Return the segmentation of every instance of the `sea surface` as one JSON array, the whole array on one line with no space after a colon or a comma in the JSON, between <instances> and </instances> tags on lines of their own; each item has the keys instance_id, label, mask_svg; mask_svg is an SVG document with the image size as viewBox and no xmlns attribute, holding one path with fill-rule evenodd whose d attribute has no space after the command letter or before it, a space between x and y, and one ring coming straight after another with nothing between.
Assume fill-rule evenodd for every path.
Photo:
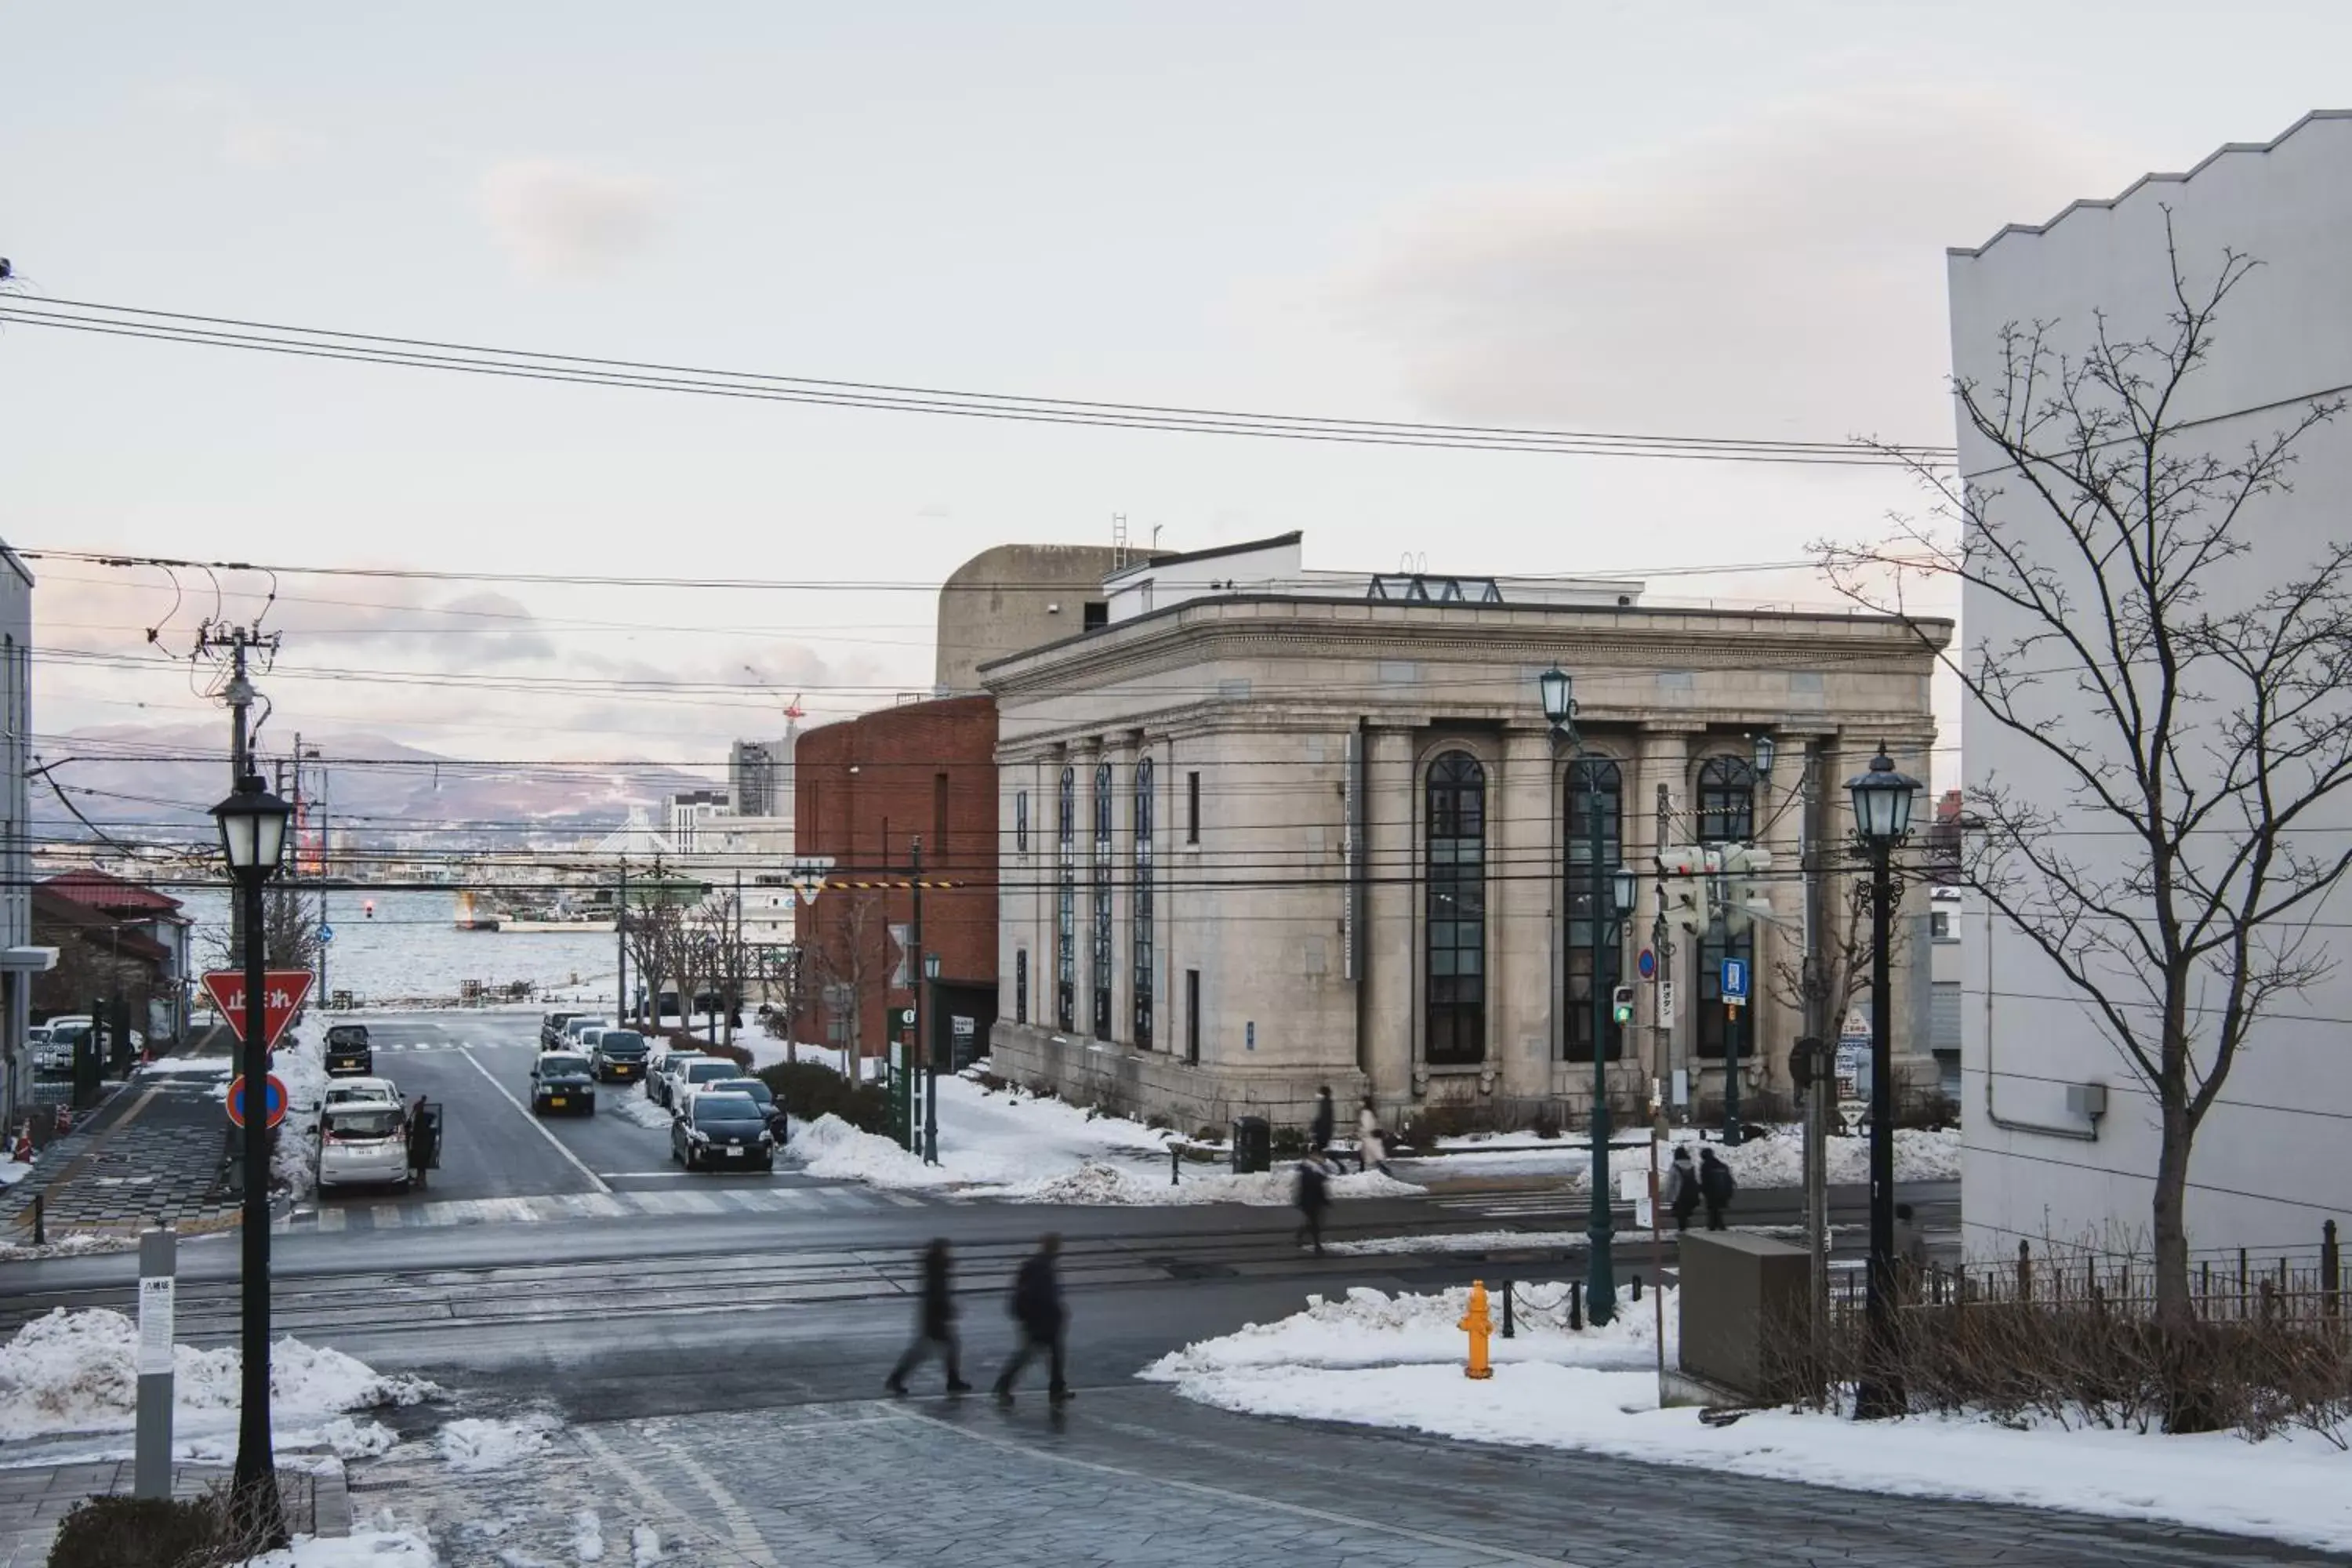
<instances>
[{"instance_id":1,"label":"sea surface","mask_svg":"<svg viewBox=\"0 0 2352 1568\"><path fill-rule=\"evenodd\" d=\"M540 990L612 994L616 978L618 936L612 931L535 933L457 930L455 892L305 889L305 900L325 900L327 924L334 934L327 951L325 992L349 990L360 1006L394 999L459 999L465 981L480 981L486 989L499 992L513 982L528 981ZM198 970L214 966L219 957L227 930L228 897L222 889L181 892L185 914L194 919L193 963Z\"/></svg>"}]
</instances>

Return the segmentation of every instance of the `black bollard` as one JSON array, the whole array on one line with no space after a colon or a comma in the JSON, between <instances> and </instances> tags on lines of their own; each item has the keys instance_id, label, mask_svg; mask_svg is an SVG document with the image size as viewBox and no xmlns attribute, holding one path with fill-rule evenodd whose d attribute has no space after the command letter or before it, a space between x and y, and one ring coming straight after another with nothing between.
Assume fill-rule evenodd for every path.
<instances>
[{"instance_id":1,"label":"black bollard","mask_svg":"<svg viewBox=\"0 0 2352 1568\"><path fill-rule=\"evenodd\" d=\"M1580 1331L1583 1326L1582 1318L1582 1280L1571 1280L1570 1285L1570 1328L1573 1331Z\"/></svg>"},{"instance_id":2,"label":"black bollard","mask_svg":"<svg viewBox=\"0 0 2352 1568\"><path fill-rule=\"evenodd\" d=\"M1632 1277L1631 1299L1637 1303L1642 1298L1643 1284L1642 1278L1638 1273Z\"/></svg>"},{"instance_id":3,"label":"black bollard","mask_svg":"<svg viewBox=\"0 0 2352 1568\"><path fill-rule=\"evenodd\" d=\"M45 1208L45 1194L37 1193L32 1199L33 1239L35 1246L46 1246Z\"/></svg>"},{"instance_id":4,"label":"black bollard","mask_svg":"<svg viewBox=\"0 0 2352 1568\"><path fill-rule=\"evenodd\" d=\"M1512 1281L1507 1279L1502 1282L1503 1311L1502 1337L1507 1340L1515 1337L1514 1289Z\"/></svg>"},{"instance_id":5,"label":"black bollard","mask_svg":"<svg viewBox=\"0 0 2352 1568\"><path fill-rule=\"evenodd\" d=\"M1181 1184L1180 1169L1181 1150L1180 1146L1171 1142L1171 1185L1176 1186Z\"/></svg>"}]
</instances>

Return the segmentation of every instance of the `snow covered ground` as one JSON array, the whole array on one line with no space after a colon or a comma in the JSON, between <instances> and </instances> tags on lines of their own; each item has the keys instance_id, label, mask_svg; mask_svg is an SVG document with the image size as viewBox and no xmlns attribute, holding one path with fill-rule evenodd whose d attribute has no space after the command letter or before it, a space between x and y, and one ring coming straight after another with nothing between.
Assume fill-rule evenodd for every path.
<instances>
[{"instance_id":1,"label":"snow covered ground","mask_svg":"<svg viewBox=\"0 0 2352 1568\"><path fill-rule=\"evenodd\" d=\"M2040 1425L2023 1430L1982 1420L1925 1418L1864 1424L1814 1412L1759 1411L1718 1426L1703 1424L1692 1408L1661 1409L1655 1373L1657 1298L1624 1302L1608 1329L1572 1333L1561 1326L1563 1285L1519 1286L1518 1337L1490 1342L1496 1375L1483 1384L1464 1377L1465 1289L1420 1295L1356 1289L1339 1301L1311 1296L1303 1312L1176 1351L1142 1373L1190 1398L1236 1411L1428 1431L1458 1439L1601 1452L1653 1462L1900 1495L2023 1504L2283 1539L2319 1549L2352 1550L2352 1454L2313 1434L2250 1443L2228 1433L2183 1437ZM1667 1365L1675 1362L1676 1292L1664 1293Z\"/></svg>"},{"instance_id":2,"label":"snow covered ground","mask_svg":"<svg viewBox=\"0 0 2352 1568\"><path fill-rule=\"evenodd\" d=\"M1590 1146L1570 1136L1546 1141L1526 1132L1443 1140L1441 1145L1450 1152L1434 1158L1395 1162L1411 1174L1423 1179L1443 1175L1557 1174L1581 1181L1590 1167ZM1762 1139L1730 1146L1710 1139L1706 1142L1728 1163L1742 1188L1797 1187L1802 1184L1802 1134L1798 1127L1778 1127ZM1958 1180L1960 1139L1958 1130L1895 1130L1896 1179L1905 1182ZM1867 1181L1868 1140L1861 1137L1832 1137L1827 1143L1828 1179L1833 1184L1862 1184ZM1617 1169L1646 1168L1646 1153L1620 1148L1613 1156ZM1676 1130L1670 1142L1698 1146L1701 1141L1696 1130Z\"/></svg>"},{"instance_id":3,"label":"snow covered ground","mask_svg":"<svg viewBox=\"0 0 2352 1568\"><path fill-rule=\"evenodd\" d=\"M1188 1162L1172 1185L1168 1142L1176 1134L1120 1118L1095 1116L1062 1101L1012 1089L990 1090L970 1078L943 1077L939 1080L940 1166L929 1166L886 1138L863 1132L831 1116L794 1126L786 1159L812 1175L898 1189L956 1188L974 1195L1024 1203L1157 1205L1225 1203L1278 1205L1292 1202L1295 1180L1286 1162L1262 1174L1237 1176L1212 1165ZM1423 1189L1375 1173L1339 1177L1331 1184L1335 1198L1412 1195Z\"/></svg>"},{"instance_id":4,"label":"snow covered ground","mask_svg":"<svg viewBox=\"0 0 2352 1568\"><path fill-rule=\"evenodd\" d=\"M290 1546L250 1560L246 1568L437 1568L439 1561L427 1542L421 1535L404 1530L362 1529L347 1537L331 1538L298 1536Z\"/></svg>"},{"instance_id":5,"label":"snow covered ground","mask_svg":"<svg viewBox=\"0 0 2352 1568\"><path fill-rule=\"evenodd\" d=\"M68 1312L60 1308L21 1327L0 1350L0 1441L11 1464L63 1463L67 1448L77 1458L120 1449L134 1424L137 1387L135 1324L128 1316L107 1310ZM392 1445L389 1429L352 1414L419 1403L439 1394L433 1384L411 1377L387 1377L341 1352L281 1338L272 1349L272 1408L282 1447L320 1446L346 1458L383 1452ZM241 1359L235 1347L207 1351L177 1344L174 1348L174 1437L181 1456L202 1461L234 1453ZM33 1440L79 1438L107 1435L96 1444Z\"/></svg>"}]
</instances>

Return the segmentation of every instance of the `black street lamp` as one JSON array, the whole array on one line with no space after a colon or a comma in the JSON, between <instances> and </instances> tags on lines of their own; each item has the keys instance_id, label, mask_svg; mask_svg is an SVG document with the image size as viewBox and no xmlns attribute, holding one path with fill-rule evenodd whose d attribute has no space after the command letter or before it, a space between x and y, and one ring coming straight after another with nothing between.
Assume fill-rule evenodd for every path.
<instances>
[{"instance_id":1,"label":"black street lamp","mask_svg":"<svg viewBox=\"0 0 2352 1568\"><path fill-rule=\"evenodd\" d=\"M214 808L227 870L238 888L243 929L244 1024L240 1065L244 1086L244 1151L241 1277L241 1409L231 1500L234 1519L245 1532L241 1543L257 1551L284 1546L288 1540L276 1479L269 1401L270 1249L268 1071L264 999L267 956L262 887L280 868L291 806L265 790L258 776L247 775L233 795Z\"/></svg>"},{"instance_id":2,"label":"black street lamp","mask_svg":"<svg viewBox=\"0 0 2352 1568\"><path fill-rule=\"evenodd\" d=\"M1537 678L1543 710L1556 738L1570 743L1585 792L1591 907L1591 1016L1594 1065L1588 1235L1590 1242L1586 1307L1593 1325L1606 1325L1614 1316L1613 1223L1609 1184L1608 1032L1612 987L1604 979L1603 960L1611 930L1622 927L1637 900L1637 879L1631 869L1621 866L1610 879L1609 892L1612 906L1605 914L1601 905L1603 857L1601 792L1596 788L1598 753L1588 752L1574 725L1577 710L1572 678L1555 666Z\"/></svg>"},{"instance_id":3,"label":"black street lamp","mask_svg":"<svg viewBox=\"0 0 2352 1568\"><path fill-rule=\"evenodd\" d=\"M1855 1414L1859 1419L1899 1415L1904 1400L1893 1369L1894 1245L1894 1158L1890 931L1893 898L1891 850L1908 832L1918 782L1898 772L1883 750L1872 762L1868 772L1848 781L1858 831L1871 861L1873 928L1870 1131L1870 1235L1866 1297L1870 1346L1865 1373L1857 1389Z\"/></svg>"}]
</instances>

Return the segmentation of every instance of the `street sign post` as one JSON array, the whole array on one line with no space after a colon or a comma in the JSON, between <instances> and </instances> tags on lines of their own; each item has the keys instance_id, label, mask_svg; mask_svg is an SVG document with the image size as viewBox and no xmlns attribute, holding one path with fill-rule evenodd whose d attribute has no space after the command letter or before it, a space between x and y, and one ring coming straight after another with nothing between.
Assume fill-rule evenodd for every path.
<instances>
[{"instance_id":1,"label":"street sign post","mask_svg":"<svg viewBox=\"0 0 2352 1568\"><path fill-rule=\"evenodd\" d=\"M1656 961L1654 952L1650 948L1645 946L1640 950L1637 960L1637 970L1641 978L1647 980L1654 978L1656 972Z\"/></svg>"},{"instance_id":2,"label":"street sign post","mask_svg":"<svg viewBox=\"0 0 2352 1568\"><path fill-rule=\"evenodd\" d=\"M331 943L334 939L334 929L330 925L323 925L320 928L319 939L321 943Z\"/></svg>"},{"instance_id":3,"label":"street sign post","mask_svg":"<svg viewBox=\"0 0 2352 1568\"><path fill-rule=\"evenodd\" d=\"M1670 1029L1678 1026L1678 989L1675 982L1670 978L1658 982L1658 1020L1660 1026Z\"/></svg>"},{"instance_id":4,"label":"street sign post","mask_svg":"<svg viewBox=\"0 0 2352 1568\"><path fill-rule=\"evenodd\" d=\"M310 971L265 971L262 1018L265 1047L273 1047L309 994L314 977ZM246 1035L246 980L242 971L225 970L207 972L202 977L203 987L241 1040Z\"/></svg>"},{"instance_id":5,"label":"street sign post","mask_svg":"<svg viewBox=\"0 0 2352 1568\"><path fill-rule=\"evenodd\" d=\"M1746 960L1736 958L1725 958L1722 963L1720 977L1720 992L1722 999L1727 1005L1745 1006L1749 999L1749 966Z\"/></svg>"},{"instance_id":6,"label":"street sign post","mask_svg":"<svg viewBox=\"0 0 2352 1568\"><path fill-rule=\"evenodd\" d=\"M283 1121L287 1106L288 1091L284 1081L273 1073L266 1079L265 1103L268 1126L276 1127ZM245 1124L244 1078L240 1074L229 1086L226 1101L227 1115L232 1125L242 1128Z\"/></svg>"}]
</instances>

